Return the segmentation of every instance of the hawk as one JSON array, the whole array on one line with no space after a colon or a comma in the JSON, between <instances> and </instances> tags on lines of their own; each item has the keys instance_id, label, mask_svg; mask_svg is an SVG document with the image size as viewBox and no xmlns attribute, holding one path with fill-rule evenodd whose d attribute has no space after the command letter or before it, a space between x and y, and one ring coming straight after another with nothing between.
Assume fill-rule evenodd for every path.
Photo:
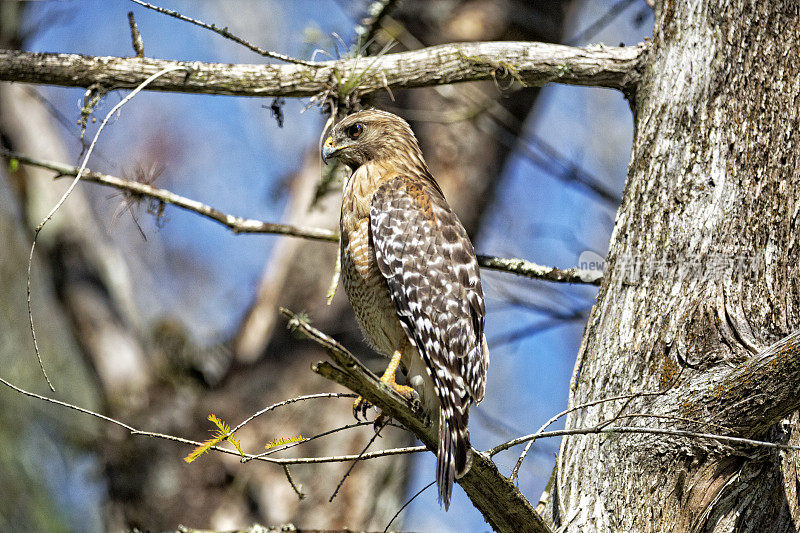
<instances>
[{"instance_id":1,"label":"hawk","mask_svg":"<svg viewBox=\"0 0 800 533\"><path fill-rule=\"evenodd\" d=\"M468 423L469 405L483 400L489 355L484 332L485 308L477 257L465 229L448 204L438 184L427 168L416 138L407 122L392 113L371 109L345 116L332 130L322 149L323 162L335 157L352 171L344 184L340 223L342 282L366 338L377 351L391 358L382 381L410 400L418 394L424 409L438 427L437 480L440 504L449 509L453 482L468 472L471 462ZM409 386L396 384L395 373L402 362ZM355 414L367 407L360 397L353 408Z\"/></svg>"}]
</instances>

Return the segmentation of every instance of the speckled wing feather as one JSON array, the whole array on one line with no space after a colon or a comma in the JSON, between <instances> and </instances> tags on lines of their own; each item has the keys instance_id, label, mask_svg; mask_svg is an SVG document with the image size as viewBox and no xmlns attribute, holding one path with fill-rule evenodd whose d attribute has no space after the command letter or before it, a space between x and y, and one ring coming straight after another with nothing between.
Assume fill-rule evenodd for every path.
<instances>
[{"instance_id":1,"label":"speckled wing feather","mask_svg":"<svg viewBox=\"0 0 800 533\"><path fill-rule=\"evenodd\" d=\"M432 180L414 176L400 176L383 183L372 196L370 215L370 233L379 269L386 279L390 294L404 329L425 362L440 401L438 467L439 500L448 508L454 479L467 471L471 463L468 427L468 409L471 402L478 402L483 398L488 357L483 336L485 310L478 266L474 250L464 228Z\"/></svg>"}]
</instances>

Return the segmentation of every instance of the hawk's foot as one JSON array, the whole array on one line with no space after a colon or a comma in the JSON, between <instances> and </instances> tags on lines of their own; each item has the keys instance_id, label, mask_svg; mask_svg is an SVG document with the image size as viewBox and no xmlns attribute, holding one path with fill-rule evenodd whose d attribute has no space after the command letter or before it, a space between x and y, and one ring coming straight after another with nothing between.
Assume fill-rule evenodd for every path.
<instances>
[{"instance_id":1,"label":"hawk's foot","mask_svg":"<svg viewBox=\"0 0 800 533\"><path fill-rule=\"evenodd\" d=\"M397 364L393 359L386 371L380 379L380 381L388 386L408 401L412 403L419 402L420 397L416 390L410 386L397 384L395 380L395 373L397 368ZM357 420L361 420L360 415L366 420L367 411L371 405L367 400L360 396L354 401L353 410L353 415ZM381 412L375 421L375 428L379 427L378 422L382 422L389 417ZM397 360L399 363L399 356Z\"/></svg>"}]
</instances>

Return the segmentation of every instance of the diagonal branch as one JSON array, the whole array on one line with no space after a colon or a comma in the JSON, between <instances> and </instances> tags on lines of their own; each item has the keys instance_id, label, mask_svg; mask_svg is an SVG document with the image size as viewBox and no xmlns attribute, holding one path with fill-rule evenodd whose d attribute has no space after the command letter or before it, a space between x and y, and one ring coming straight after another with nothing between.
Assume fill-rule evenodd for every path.
<instances>
[{"instance_id":1,"label":"diagonal branch","mask_svg":"<svg viewBox=\"0 0 800 533\"><path fill-rule=\"evenodd\" d=\"M286 224L272 223L240 217L224 213L208 205L176 194L168 190L154 187L148 184L87 170L82 175L81 180L116 188L142 197L146 197L191 211L222 224L237 233L275 234L329 242L338 242L337 232L323 228L301 227ZM481 266L487 269L506 272L533 279L539 279L554 282L577 283L599 285L602 279L602 272L577 268L561 269L541 265L521 259L511 258L504 258L482 255L477 258ZM22 163L52 170L62 176L76 176L78 168L56 162L43 160L8 150L0 147L0 156L16 160Z\"/></svg>"},{"instance_id":2,"label":"diagonal branch","mask_svg":"<svg viewBox=\"0 0 800 533\"><path fill-rule=\"evenodd\" d=\"M438 438L431 425L424 420L424 414L383 383L344 347L336 341L313 327L297 315L285 309L280 310L287 317L291 328L325 347L335 365L325 362L317 363L312 367L315 372L359 394L412 432L433 452L437 449ZM493 528L502 532L550 532L549 528L514 484L501 474L488 456L473 449L473 463L468 473L457 481Z\"/></svg>"},{"instance_id":3,"label":"diagonal branch","mask_svg":"<svg viewBox=\"0 0 800 533\"><path fill-rule=\"evenodd\" d=\"M646 46L608 47L598 45L582 48L533 42L509 42L446 43L445 44L402 53L314 63L309 65L287 64L254 65L175 61L147 58L99 57L74 54L36 53L0 49L0 80L77 87L101 86L114 89L135 87L152 74L171 66L180 66L189 72L174 72L160 78L149 86L150 90L192 93L261 96L309 97L334 91L343 97L356 91L362 95L388 88L411 88L481 80L514 79L528 86L541 86L551 82L613 88L629 93L634 92L639 75L639 65Z\"/></svg>"}]
</instances>

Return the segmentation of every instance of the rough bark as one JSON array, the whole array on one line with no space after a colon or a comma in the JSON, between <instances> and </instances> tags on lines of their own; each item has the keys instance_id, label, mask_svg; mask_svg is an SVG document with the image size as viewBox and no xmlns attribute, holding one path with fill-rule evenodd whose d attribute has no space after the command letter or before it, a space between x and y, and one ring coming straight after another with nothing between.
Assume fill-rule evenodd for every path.
<instances>
[{"instance_id":1,"label":"rough bark","mask_svg":"<svg viewBox=\"0 0 800 533\"><path fill-rule=\"evenodd\" d=\"M516 79L530 86L539 86L552 82L626 89L635 83L642 46L618 47L594 46L583 48L533 42L485 42L449 44L395 54L349 60L319 62L315 67L292 64L242 65L173 61L147 58L97 57L74 54L36 53L0 49L0 81L10 81L80 87L98 86L111 89L132 88L160 70L173 65L183 66L186 70L166 74L148 86L150 90L265 97L270 96L310 97L328 91L348 93L356 88L361 96L387 88L408 88L493 79Z\"/></svg>"},{"instance_id":2,"label":"rough bark","mask_svg":"<svg viewBox=\"0 0 800 533\"><path fill-rule=\"evenodd\" d=\"M800 380L797 337L785 338L800 327L800 272L796 266L800 245L800 173L798 107L800 96L800 40L798 3L791 1L657 2L655 29L634 103L635 136L624 198L616 220L604 279L577 358L570 394L570 405L634 391L665 391L662 396L605 404L571 413L566 428L589 427L604 419L638 414L679 417L684 420L634 417L632 422L653 427L691 428L740 436L752 436L796 444ZM562 443L548 514L556 526L571 531L796 531L799 526L796 454L734 449L684 438L624 435L604 436L567 436Z\"/></svg>"}]
</instances>

